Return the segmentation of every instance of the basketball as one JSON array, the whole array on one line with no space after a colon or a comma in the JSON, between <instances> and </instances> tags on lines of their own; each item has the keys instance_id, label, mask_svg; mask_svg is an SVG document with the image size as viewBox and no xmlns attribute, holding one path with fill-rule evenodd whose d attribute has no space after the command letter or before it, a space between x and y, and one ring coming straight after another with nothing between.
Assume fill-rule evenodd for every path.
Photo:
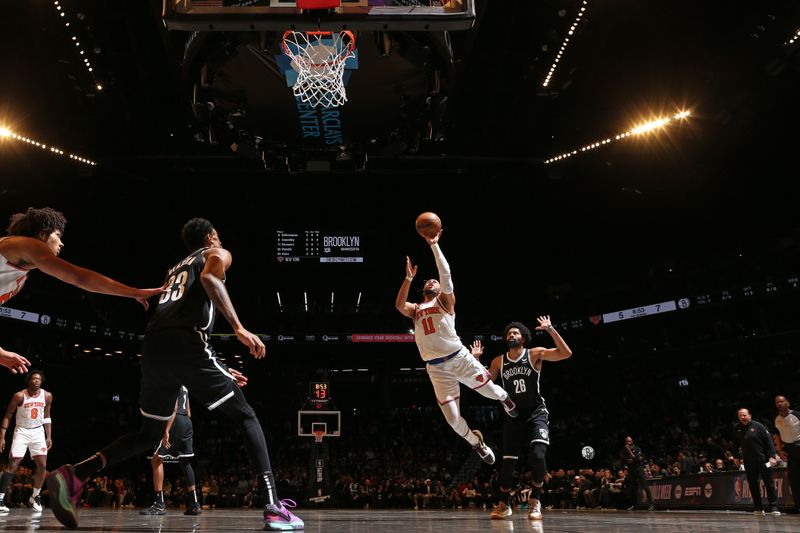
<instances>
[{"instance_id":1,"label":"basketball","mask_svg":"<svg viewBox=\"0 0 800 533\"><path fill-rule=\"evenodd\" d=\"M432 238L438 234L442 227L441 219L434 212L424 212L417 217L415 224L417 232L423 237Z\"/></svg>"}]
</instances>

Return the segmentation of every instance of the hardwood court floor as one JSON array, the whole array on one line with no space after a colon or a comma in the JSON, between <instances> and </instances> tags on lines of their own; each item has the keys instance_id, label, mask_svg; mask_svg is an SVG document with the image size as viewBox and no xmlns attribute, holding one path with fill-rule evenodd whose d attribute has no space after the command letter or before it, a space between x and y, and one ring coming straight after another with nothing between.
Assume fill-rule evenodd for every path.
<instances>
[{"instance_id":1,"label":"hardwood court floor","mask_svg":"<svg viewBox=\"0 0 800 533\"><path fill-rule=\"evenodd\" d=\"M491 521L487 512L474 510L456 511L368 510L316 510L303 509L298 513L306 522L306 532L313 533L397 532L412 533L530 532L569 533L653 532L670 533L718 532L731 533L779 533L800 532L800 516L790 515L758 517L744 512L707 511L693 512L683 511L637 512L595 511L546 511L544 522L529 522L524 514L516 514L508 520ZM259 531L264 527L258 510L222 510L206 511L198 517L183 516L179 510L169 510L167 515L159 517L147 517L139 515L137 510L90 509L81 511L79 531L182 533ZM48 510L37 514L28 509L13 509L10 513L0 514L0 530L30 532L65 531Z\"/></svg>"}]
</instances>

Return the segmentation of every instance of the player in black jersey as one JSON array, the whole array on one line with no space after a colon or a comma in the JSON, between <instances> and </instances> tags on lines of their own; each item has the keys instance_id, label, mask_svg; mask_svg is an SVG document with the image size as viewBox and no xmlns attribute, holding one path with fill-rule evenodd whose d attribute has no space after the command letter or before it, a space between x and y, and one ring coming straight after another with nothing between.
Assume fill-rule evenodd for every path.
<instances>
[{"instance_id":1,"label":"player in black jersey","mask_svg":"<svg viewBox=\"0 0 800 533\"><path fill-rule=\"evenodd\" d=\"M185 386L181 386L173 414L167 424L164 434L151 459L155 497L154 503L147 509L139 513L145 515L166 515L166 509L163 490L164 472L164 460L174 461L178 463L184 475L187 490L186 515L197 515L202 513L197 497L195 487L195 475L189 459L194 456L193 447L193 426L191 420L191 409L188 394L188 390Z\"/></svg>"},{"instance_id":2,"label":"player in black jersey","mask_svg":"<svg viewBox=\"0 0 800 533\"><path fill-rule=\"evenodd\" d=\"M543 361L559 361L569 358L573 353L552 325L549 316L539 316L537 330L547 331L555 343L555 348L534 347L529 349L524 348L531 341L531 331L521 322L513 322L506 326L504 336L509 351L493 359L489 370L493 380L501 379L500 383L515 403L519 412L517 418L505 417L503 436L503 459L500 476L501 500L491 515L492 519L505 518L512 515L511 502L513 472L523 447L528 448L528 458L533 470L533 490L529 504L529 520L542 520L540 495L546 472L545 454L549 442L549 430L548 411L540 390L540 378Z\"/></svg>"},{"instance_id":3,"label":"player in black jersey","mask_svg":"<svg viewBox=\"0 0 800 533\"><path fill-rule=\"evenodd\" d=\"M264 513L265 529L282 530L303 529L304 523L290 511L296 503L278 498L264 434L258 419L237 384L237 377L215 357L215 353L208 341L216 313L222 313L237 337L257 359L265 357L265 346L259 338L244 328L236 313L224 284L226 272L232 261L232 255L222 247L218 233L209 221L198 218L188 221L182 231L183 239L191 253L167 271L168 292L161 295L145 331L141 369L140 410L143 417L140 432L127 434L75 466L65 465L47 476L47 485L51 495L51 507L58 520L68 527L78 526L77 506L84 480L101 468L145 452L162 438L166 424L173 412L179 389L183 384L190 390L193 398L201 402L210 410L220 411L238 424L243 434L247 451L264 483L267 504Z\"/></svg>"}]
</instances>

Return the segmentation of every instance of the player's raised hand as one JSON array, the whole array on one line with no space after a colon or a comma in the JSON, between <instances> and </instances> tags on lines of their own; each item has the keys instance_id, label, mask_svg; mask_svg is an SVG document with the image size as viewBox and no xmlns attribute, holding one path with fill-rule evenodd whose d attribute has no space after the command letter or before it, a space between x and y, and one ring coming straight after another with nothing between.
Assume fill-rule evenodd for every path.
<instances>
[{"instance_id":1,"label":"player's raised hand","mask_svg":"<svg viewBox=\"0 0 800 533\"><path fill-rule=\"evenodd\" d=\"M534 329L539 330L545 330L551 327L552 327L552 325L551 320L549 315L544 315L546 316L541 316L536 319L539 323L539 325Z\"/></svg>"},{"instance_id":2,"label":"player's raised hand","mask_svg":"<svg viewBox=\"0 0 800 533\"><path fill-rule=\"evenodd\" d=\"M406 258L406 276L412 278L416 276L417 270L417 266L413 265L409 257L407 255Z\"/></svg>"},{"instance_id":3,"label":"player's raised hand","mask_svg":"<svg viewBox=\"0 0 800 533\"><path fill-rule=\"evenodd\" d=\"M479 359L484 352L482 344L480 340L475 340L470 346L471 353L474 358Z\"/></svg>"},{"instance_id":4,"label":"player's raised hand","mask_svg":"<svg viewBox=\"0 0 800 533\"><path fill-rule=\"evenodd\" d=\"M442 229L440 229L438 233L433 237L424 236L425 240L427 241L429 245L432 245L438 243L443 231L443 227Z\"/></svg>"},{"instance_id":5,"label":"player's raised hand","mask_svg":"<svg viewBox=\"0 0 800 533\"><path fill-rule=\"evenodd\" d=\"M229 372L234 376L237 386L241 388L247 385L249 379L243 374L237 370L232 368L228 368Z\"/></svg>"},{"instance_id":6,"label":"player's raised hand","mask_svg":"<svg viewBox=\"0 0 800 533\"><path fill-rule=\"evenodd\" d=\"M262 359L265 355L265 347L260 338L242 327L236 331L236 335L240 342L248 348L250 354L254 356L257 359Z\"/></svg>"}]
</instances>

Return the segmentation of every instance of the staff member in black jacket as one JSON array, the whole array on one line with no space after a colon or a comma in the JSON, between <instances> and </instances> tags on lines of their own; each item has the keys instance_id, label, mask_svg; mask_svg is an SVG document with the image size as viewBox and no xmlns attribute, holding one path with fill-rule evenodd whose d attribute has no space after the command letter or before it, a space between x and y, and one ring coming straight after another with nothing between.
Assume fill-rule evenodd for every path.
<instances>
[{"instance_id":1,"label":"staff member in black jacket","mask_svg":"<svg viewBox=\"0 0 800 533\"><path fill-rule=\"evenodd\" d=\"M774 482L769 468L777 463L777 453L772 438L763 424L753 420L748 409L742 407L738 412L739 423L735 427L738 438L751 495L755 509L754 513L758 515L764 515L759 484L759 475L762 479L766 488L771 514L780 515L777 505L777 497Z\"/></svg>"},{"instance_id":2,"label":"staff member in black jacket","mask_svg":"<svg viewBox=\"0 0 800 533\"><path fill-rule=\"evenodd\" d=\"M790 409L790 402L785 396L779 395L774 398L778 414L775 419L775 426L781 437L776 441L778 452L782 459L788 463L788 477L794 502L792 511L797 514L800 510L800 412Z\"/></svg>"}]
</instances>

